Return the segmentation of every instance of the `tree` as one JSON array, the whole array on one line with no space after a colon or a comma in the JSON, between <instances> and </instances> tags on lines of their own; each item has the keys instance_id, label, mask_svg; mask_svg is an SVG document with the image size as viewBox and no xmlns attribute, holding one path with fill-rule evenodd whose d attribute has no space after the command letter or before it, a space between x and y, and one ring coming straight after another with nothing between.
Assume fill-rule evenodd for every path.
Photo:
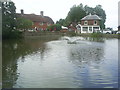
<instances>
[{"instance_id":1,"label":"tree","mask_svg":"<svg viewBox=\"0 0 120 90\"><path fill-rule=\"evenodd\" d=\"M77 6L75 4L71 9L70 7L70 11L68 13L67 17L65 19L61 19L58 21L56 22L61 25L66 26L68 27L70 24L74 22L75 23L77 23L81 21L81 19L87 15L89 15L91 12L92 15L96 14L97 15L101 18L100 24L100 28L103 29L105 28L106 14L104 10L103 10L101 5L96 5L96 7L94 8L87 6L88 5L83 6L82 2L81 4Z\"/></svg>"},{"instance_id":2,"label":"tree","mask_svg":"<svg viewBox=\"0 0 120 90\"><path fill-rule=\"evenodd\" d=\"M101 29L104 29L105 27L106 15L105 11L103 10L101 5L96 5L96 8L95 6L94 10L97 16L98 15L101 19L100 25Z\"/></svg>"},{"instance_id":3,"label":"tree","mask_svg":"<svg viewBox=\"0 0 120 90\"><path fill-rule=\"evenodd\" d=\"M26 30L31 28L32 26L33 21L32 23L32 21L21 17L18 17L17 20L17 29L22 29Z\"/></svg>"},{"instance_id":4,"label":"tree","mask_svg":"<svg viewBox=\"0 0 120 90\"><path fill-rule=\"evenodd\" d=\"M66 18L69 22L79 22L86 14L86 13L83 8L83 5L81 4L77 6L75 5L71 8Z\"/></svg>"},{"instance_id":5,"label":"tree","mask_svg":"<svg viewBox=\"0 0 120 90\"><path fill-rule=\"evenodd\" d=\"M54 24L52 25L47 27L48 30L51 31L60 31L61 29L61 25L59 24Z\"/></svg>"},{"instance_id":6,"label":"tree","mask_svg":"<svg viewBox=\"0 0 120 90\"><path fill-rule=\"evenodd\" d=\"M60 20L56 22L56 24L60 24L60 25L64 26L65 20L66 19L60 19Z\"/></svg>"},{"instance_id":7,"label":"tree","mask_svg":"<svg viewBox=\"0 0 120 90\"><path fill-rule=\"evenodd\" d=\"M16 10L15 12L16 8L13 2L11 2L5 1L7 2L2 2L2 34L3 40L5 38L9 39L7 38L12 38L19 37L19 34L17 33L19 33L16 29Z\"/></svg>"},{"instance_id":8,"label":"tree","mask_svg":"<svg viewBox=\"0 0 120 90\"><path fill-rule=\"evenodd\" d=\"M84 9L85 11L88 16L90 12L92 15L95 14L94 8L90 7L86 5L85 4Z\"/></svg>"},{"instance_id":9,"label":"tree","mask_svg":"<svg viewBox=\"0 0 120 90\"><path fill-rule=\"evenodd\" d=\"M94 8L90 7L86 5L85 5L84 9L87 15L90 13L93 15L94 14L98 15L101 19L100 24L101 29L104 29L105 28L106 14L104 10L103 10L101 5L96 5L96 7Z\"/></svg>"}]
</instances>

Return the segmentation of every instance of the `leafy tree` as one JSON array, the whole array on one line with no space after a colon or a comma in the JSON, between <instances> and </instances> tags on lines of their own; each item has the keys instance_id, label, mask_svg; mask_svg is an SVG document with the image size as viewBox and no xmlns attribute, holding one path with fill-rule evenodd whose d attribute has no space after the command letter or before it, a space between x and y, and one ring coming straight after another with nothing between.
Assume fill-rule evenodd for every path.
<instances>
[{"instance_id":1,"label":"leafy tree","mask_svg":"<svg viewBox=\"0 0 120 90\"><path fill-rule=\"evenodd\" d=\"M60 31L61 29L61 25L59 24L54 24L52 25L47 27L48 30L51 31Z\"/></svg>"},{"instance_id":2,"label":"leafy tree","mask_svg":"<svg viewBox=\"0 0 120 90\"><path fill-rule=\"evenodd\" d=\"M80 22L80 21L82 18L90 13L93 15L95 14L99 16L101 18L100 25L101 29L104 29L105 28L106 14L104 10L103 10L101 5L96 5L96 7L94 8L87 6L88 5L83 6L82 2L81 4L77 6L75 5L72 7L68 13L67 17L65 19L61 19L58 21L56 22L59 24L64 26L68 26L72 23L71 22L77 23Z\"/></svg>"},{"instance_id":3,"label":"leafy tree","mask_svg":"<svg viewBox=\"0 0 120 90\"><path fill-rule=\"evenodd\" d=\"M98 15L101 19L100 25L101 29L104 29L105 27L106 15L105 11L103 10L101 5L96 5L96 7L94 8L96 15Z\"/></svg>"},{"instance_id":4,"label":"leafy tree","mask_svg":"<svg viewBox=\"0 0 120 90\"><path fill-rule=\"evenodd\" d=\"M56 24L60 24L60 25L64 26L65 20L66 19L60 19L60 20L56 22Z\"/></svg>"},{"instance_id":5,"label":"leafy tree","mask_svg":"<svg viewBox=\"0 0 120 90\"><path fill-rule=\"evenodd\" d=\"M94 14L95 14L94 8L90 7L86 5L85 4L84 9L87 15L90 13L93 15Z\"/></svg>"},{"instance_id":6,"label":"leafy tree","mask_svg":"<svg viewBox=\"0 0 120 90\"><path fill-rule=\"evenodd\" d=\"M20 17L18 17L17 20L17 29L24 29L24 30L32 28L31 27L33 22L30 20Z\"/></svg>"},{"instance_id":7,"label":"leafy tree","mask_svg":"<svg viewBox=\"0 0 120 90\"><path fill-rule=\"evenodd\" d=\"M103 10L101 5L96 5L96 7L94 8L90 7L86 5L85 5L84 9L87 15L90 13L93 15L94 14L98 15L101 19L100 24L101 29L104 29L105 28L106 14L104 10Z\"/></svg>"},{"instance_id":8,"label":"leafy tree","mask_svg":"<svg viewBox=\"0 0 120 90\"><path fill-rule=\"evenodd\" d=\"M16 10L15 12L16 8L13 2L11 2L5 1L7 2L2 2L2 34L3 40L5 38L9 39L7 38L15 38L20 36L19 32L16 30Z\"/></svg>"},{"instance_id":9,"label":"leafy tree","mask_svg":"<svg viewBox=\"0 0 120 90\"><path fill-rule=\"evenodd\" d=\"M75 5L73 6L68 13L67 17L65 18L70 22L79 22L86 14L86 13L83 8L83 5L81 4L77 6Z\"/></svg>"}]
</instances>

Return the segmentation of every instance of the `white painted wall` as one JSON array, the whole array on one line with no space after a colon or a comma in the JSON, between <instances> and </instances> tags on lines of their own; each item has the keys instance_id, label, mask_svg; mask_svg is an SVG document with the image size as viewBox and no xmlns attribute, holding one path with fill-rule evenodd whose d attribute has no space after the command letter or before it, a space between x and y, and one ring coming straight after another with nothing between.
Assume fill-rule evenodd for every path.
<instances>
[{"instance_id":1,"label":"white painted wall","mask_svg":"<svg viewBox=\"0 0 120 90\"><path fill-rule=\"evenodd\" d=\"M93 26L89 25L91 26L82 25L81 28L81 33L93 33L93 29L94 27L98 27L99 29L97 30L100 30L100 26L96 25L98 26L94 25L96 26ZM83 31L83 27L88 27L88 30L87 31ZM92 27L92 31L89 31L89 27Z\"/></svg>"}]
</instances>

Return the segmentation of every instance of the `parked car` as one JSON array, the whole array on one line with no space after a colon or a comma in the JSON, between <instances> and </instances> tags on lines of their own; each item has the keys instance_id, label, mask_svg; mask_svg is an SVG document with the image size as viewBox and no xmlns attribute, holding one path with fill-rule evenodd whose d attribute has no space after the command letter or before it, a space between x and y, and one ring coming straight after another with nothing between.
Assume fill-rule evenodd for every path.
<instances>
[{"instance_id":1,"label":"parked car","mask_svg":"<svg viewBox=\"0 0 120 90\"><path fill-rule=\"evenodd\" d=\"M103 32L101 33L106 34L112 34L112 30L106 29L105 29L101 31Z\"/></svg>"},{"instance_id":2,"label":"parked car","mask_svg":"<svg viewBox=\"0 0 120 90\"><path fill-rule=\"evenodd\" d=\"M117 34L117 32L119 31L116 30L112 31L112 34Z\"/></svg>"},{"instance_id":3,"label":"parked car","mask_svg":"<svg viewBox=\"0 0 120 90\"><path fill-rule=\"evenodd\" d=\"M116 34L120 34L120 30L119 32L118 30Z\"/></svg>"}]
</instances>

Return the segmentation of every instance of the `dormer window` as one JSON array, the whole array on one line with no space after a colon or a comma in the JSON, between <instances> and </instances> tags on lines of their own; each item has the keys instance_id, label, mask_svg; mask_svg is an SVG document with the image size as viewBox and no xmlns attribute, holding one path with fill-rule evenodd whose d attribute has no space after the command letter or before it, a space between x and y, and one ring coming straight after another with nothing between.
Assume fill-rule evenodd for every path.
<instances>
[{"instance_id":1,"label":"dormer window","mask_svg":"<svg viewBox=\"0 0 120 90\"><path fill-rule=\"evenodd\" d=\"M88 25L88 21L84 21L84 25Z\"/></svg>"},{"instance_id":2,"label":"dormer window","mask_svg":"<svg viewBox=\"0 0 120 90\"><path fill-rule=\"evenodd\" d=\"M97 25L97 21L94 21L94 25Z\"/></svg>"}]
</instances>

